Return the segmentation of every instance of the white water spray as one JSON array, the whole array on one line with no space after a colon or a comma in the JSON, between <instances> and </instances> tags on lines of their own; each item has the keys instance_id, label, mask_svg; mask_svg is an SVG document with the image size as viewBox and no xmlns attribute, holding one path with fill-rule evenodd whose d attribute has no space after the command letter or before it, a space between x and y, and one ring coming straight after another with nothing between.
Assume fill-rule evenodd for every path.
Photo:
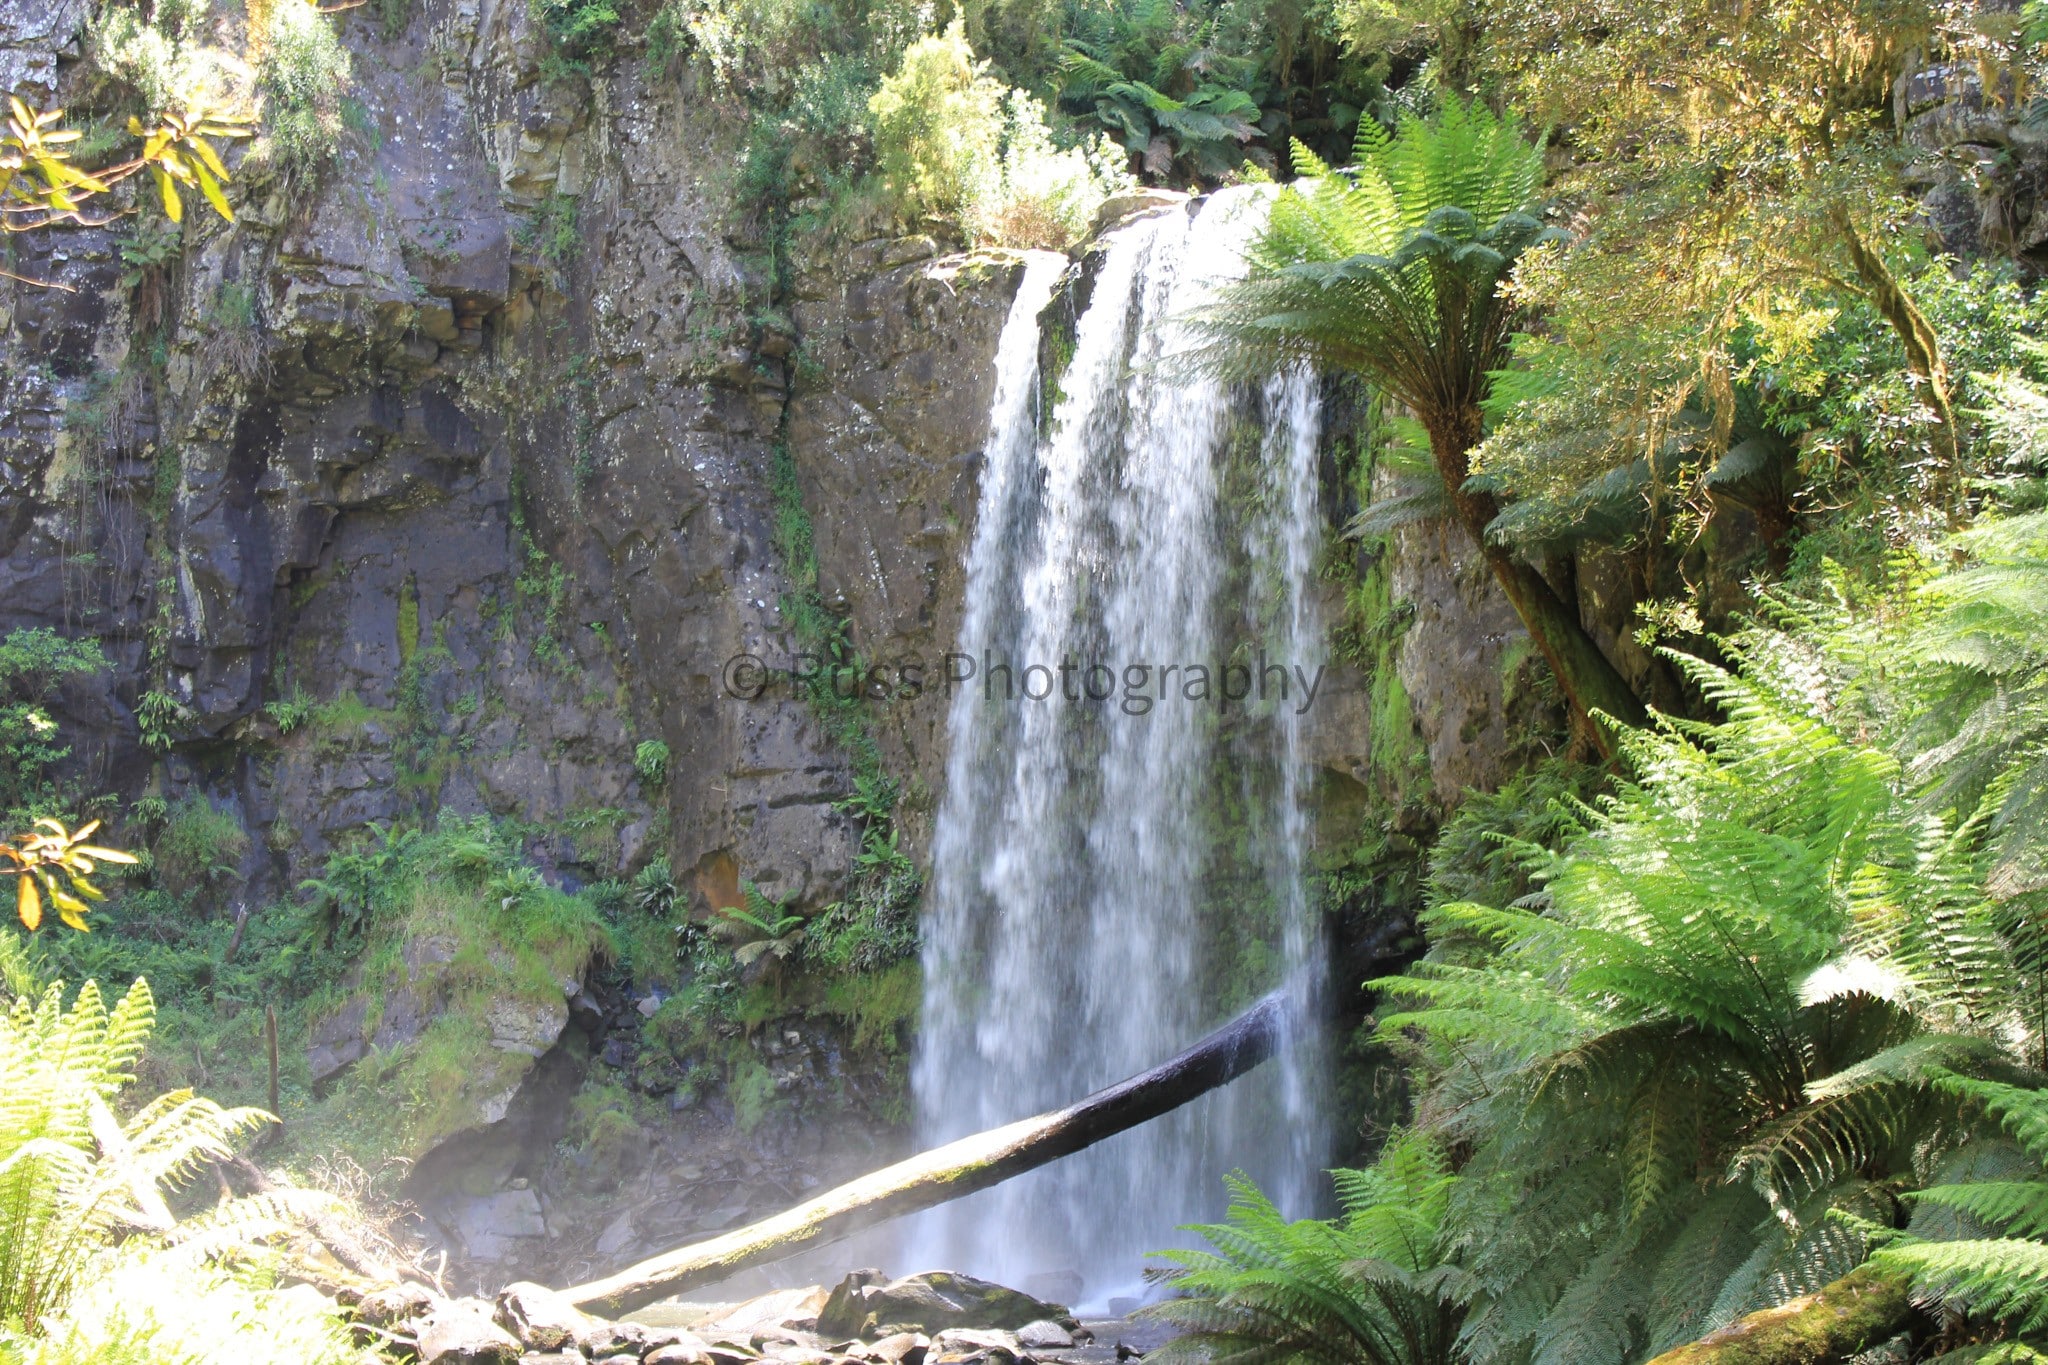
<instances>
[{"instance_id":1,"label":"white water spray","mask_svg":"<svg viewBox=\"0 0 2048 1365\"><path fill-rule=\"evenodd\" d=\"M1040 376L1038 316L1056 281L1057 259L1033 258L1000 344L990 441L969 564L962 644L978 671L952 698L947 789L937 822L925 952L925 1007L913 1079L922 1139L936 1143L1052 1108L1164 1060L1261 991L1285 984L1312 1010L1318 959L1304 891L1303 691L1322 666L1310 582L1318 546L1318 391L1307 374L1278 375L1259 392L1189 375L1172 361L1195 340L1183 320L1242 270L1242 248L1263 217L1257 188L1211 195L1198 212L1148 216L1109 237L1062 373ZM912 1258L1024 1286L1044 1272L1080 1273L1084 1303L1137 1291L1145 1253L1183 1240L1175 1224L1221 1214L1224 1173L1243 1168L1296 1214L1307 1213L1321 1155L1313 1048L1299 1039L1272 1065L1173 1114L1053 1166L921 1217L912 1232ZM1227 664L1254 693L1226 704ZM1041 384L1051 381L1060 394L1041 432Z\"/></svg>"}]
</instances>

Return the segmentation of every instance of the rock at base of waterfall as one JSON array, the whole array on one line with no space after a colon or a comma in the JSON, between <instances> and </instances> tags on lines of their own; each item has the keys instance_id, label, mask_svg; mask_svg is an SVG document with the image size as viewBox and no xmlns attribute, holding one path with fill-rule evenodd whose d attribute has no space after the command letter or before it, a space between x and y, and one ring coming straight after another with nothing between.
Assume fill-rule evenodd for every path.
<instances>
[{"instance_id":1,"label":"rock at base of waterfall","mask_svg":"<svg viewBox=\"0 0 2048 1365\"><path fill-rule=\"evenodd\" d=\"M405 1283L381 1288L364 1295L352 1310L353 1316L359 1321L375 1327L388 1327L426 1314L438 1297L431 1291L417 1284Z\"/></svg>"},{"instance_id":2,"label":"rock at base of waterfall","mask_svg":"<svg viewBox=\"0 0 2048 1365\"><path fill-rule=\"evenodd\" d=\"M713 1365L713 1356L706 1344L692 1336L682 1340L673 1341L657 1347L643 1357L643 1365Z\"/></svg>"},{"instance_id":3,"label":"rock at base of waterfall","mask_svg":"<svg viewBox=\"0 0 2048 1365\"><path fill-rule=\"evenodd\" d=\"M1065 1349L1075 1346L1075 1337L1068 1329L1057 1322L1049 1319L1041 1319L1024 1325L1016 1331L1017 1341L1024 1347L1032 1350Z\"/></svg>"},{"instance_id":4,"label":"rock at base of waterfall","mask_svg":"<svg viewBox=\"0 0 2048 1365\"><path fill-rule=\"evenodd\" d=\"M921 1333L899 1332L882 1338L859 1349L855 1354L875 1365L922 1365L930 1345L930 1339Z\"/></svg>"},{"instance_id":5,"label":"rock at base of waterfall","mask_svg":"<svg viewBox=\"0 0 2048 1365\"><path fill-rule=\"evenodd\" d=\"M418 1357L423 1365L513 1365L521 1354L520 1342L495 1322L494 1306L478 1298L435 1301L423 1316L413 1320Z\"/></svg>"},{"instance_id":6,"label":"rock at base of waterfall","mask_svg":"<svg viewBox=\"0 0 2048 1365\"><path fill-rule=\"evenodd\" d=\"M727 1337L742 1339L774 1331L811 1331L819 1328L820 1313L830 1298L821 1286L810 1286L773 1291L736 1305L697 1325L695 1331L707 1338Z\"/></svg>"},{"instance_id":7,"label":"rock at base of waterfall","mask_svg":"<svg viewBox=\"0 0 2048 1365\"><path fill-rule=\"evenodd\" d=\"M900 1279L885 1285L854 1285L852 1276L835 1291L826 1309L819 1312L817 1327L828 1335L876 1336L888 1331L915 1331L930 1335L952 1328L1012 1330L1042 1319L1068 1321L1066 1308L986 1280L946 1271L930 1271Z\"/></svg>"},{"instance_id":8,"label":"rock at base of waterfall","mask_svg":"<svg viewBox=\"0 0 2048 1365\"><path fill-rule=\"evenodd\" d=\"M566 1347L587 1344L596 1336L599 1321L577 1308L559 1292L531 1282L519 1282L506 1287L497 1297L497 1321L516 1336L527 1348L543 1351L559 1351Z\"/></svg>"},{"instance_id":9,"label":"rock at base of waterfall","mask_svg":"<svg viewBox=\"0 0 2048 1365\"><path fill-rule=\"evenodd\" d=\"M1017 1337L1006 1331L953 1328L938 1333L933 1339L926 1357L926 1365L1015 1365L1030 1358L1024 1351Z\"/></svg>"}]
</instances>

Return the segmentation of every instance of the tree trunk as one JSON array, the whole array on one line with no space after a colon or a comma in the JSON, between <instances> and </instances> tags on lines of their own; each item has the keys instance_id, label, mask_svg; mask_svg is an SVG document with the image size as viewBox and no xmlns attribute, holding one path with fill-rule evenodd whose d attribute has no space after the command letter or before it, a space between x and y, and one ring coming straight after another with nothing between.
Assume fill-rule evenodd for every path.
<instances>
[{"instance_id":1,"label":"tree trunk","mask_svg":"<svg viewBox=\"0 0 2048 1365\"><path fill-rule=\"evenodd\" d=\"M1468 490L1470 451L1478 443L1483 425L1475 408L1442 416L1428 423L1434 461L1457 519L1477 545L1504 592L1555 675L1576 722L1585 725L1604 756L1613 756L1613 736L1595 713L1626 726L1640 726L1648 719L1640 699L1584 628L1576 608L1562 600L1539 571L1504 547L1490 542L1484 529L1500 512L1498 500L1489 492Z\"/></svg>"},{"instance_id":2,"label":"tree trunk","mask_svg":"<svg viewBox=\"0 0 2048 1365\"><path fill-rule=\"evenodd\" d=\"M1904 1278L1886 1277L1867 1265L1811 1294L1752 1314L1704 1338L1656 1357L1649 1365L1833 1365L1886 1341L1911 1325L1916 1315Z\"/></svg>"},{"instance_id":3,"label":"tree trunk","mask_svg":"<svg viewBox=\"0 0 2048 1365\"><path fill-rule=\"evenodd\" d=\"M1165 1064L1097 1092L1071 1106L963 1138L874 1172L750 1226L649 1259L611 1276L566 1290L567 1298L583 1309L614 1316L766 1262L834 1241L860 1229L985 1189L1166 1113L1238 1077L1272 1056L1284 1034L1289 1006L1277 991Z\"/></svg>"},{"instance_id":4,"label":"tree trunk","mask_svg":"<svg viewBox=\"0 0 2048 1365\"><path fill-rule=\"evenodd\" d=\"M1942 486L1948 499L1951 526L1960 519L1962 478L1959 442L1949 391L1947 372L1936 333L1925 316L1886 265L1881 255L1864 241L1845 205L1835 204L1829 215L1874 306L1892 327L1904 349L1909 371L1923 382L1935 419L1934 448L1941 467Z\"/></svg>"}]
</instances>

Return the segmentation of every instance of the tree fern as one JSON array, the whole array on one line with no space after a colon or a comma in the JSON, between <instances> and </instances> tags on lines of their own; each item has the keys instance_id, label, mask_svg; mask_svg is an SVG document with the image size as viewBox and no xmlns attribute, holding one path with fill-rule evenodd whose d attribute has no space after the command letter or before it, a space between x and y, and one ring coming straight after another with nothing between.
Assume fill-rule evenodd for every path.
<instances>
[{"instance_id":1,"label":"tree fern","mask_svg":"<svg viewBox=\"0 0 2048 1365\"><path fill-rule=\"evenodd\" d=\"M1337 1221L1287 1221L1264 1195L1242 1177L1231 1177L1232 1203L1224 1223L1190 1227L1208 1240L1212 1250L1160 1252L1172 1266L1161 1275L1177 1296L1146 1311L1187 1330L1152 1355L1157 1361L1244 1365L1450 1365L1469 1276L1442 1259L1444 1218L1454 1181L1427 1140L1405 1135L1391 1141L1371 1170L1333 1172L1343 1213Z\"/></svg>"},{"instance_id":2,"label":"tree fern","mask_svg":"<svg viewBox=\"0 0 2048 1365\"><path fill-rule=\"evenodd\" d=\"M111 1108L146 1040L155 1010L146 984L138 980L110 1012L91 981L81 988L70 1009L63 1006L61 984L49 987L39 1001L20 1000L0 1024L0 1319L31 1331L99 1268L98 1261L118 1233L176 1236L180 1230L165 1202L164 1190L188 1180L201 1166L230 1153L232 1140L268 1118L256 1109L226 1109L186 1092L172 1092L148 1103L123 1122ZM193 1236L216 1225L208 1222L191 1228Z\"/></svg>"},{"instance_id":3,"label":"tree fern","mask_svg":"<svg viewBox=\"0 0 2048 1365\"><path fill-rule=\"evenodd\" d=\"M1410 1046L1434 1068L1422 1119L1472 1150L1464 1181L1490 1193L1465 1255L1478 1287L1465 1339L1474 1357L1614 1365L1748 1311L1816 1288L1866 1254L1865 1229L1899 1217L1889 1182L1910 1181L1930 1134L1959 1134L1953 1097L1929 1085L1936 1075L1994 1064L2013 1021L2002 982L2001 943L1982 889L1976 839L1921 801L1908 768L1882 748L1847 737L1833 725L1835 681L1826 664L1763 628L1724 646L1738 667L1671 657L1722 715L1715 723L1667 723L1619 741L1633 778L1599 803L1587 833L1540 868L1541 896L1528 909L1446 904L1427 916L1433 939L1466 945L1380 984L1382 1038Z\"/></svg>"}]
</instances>

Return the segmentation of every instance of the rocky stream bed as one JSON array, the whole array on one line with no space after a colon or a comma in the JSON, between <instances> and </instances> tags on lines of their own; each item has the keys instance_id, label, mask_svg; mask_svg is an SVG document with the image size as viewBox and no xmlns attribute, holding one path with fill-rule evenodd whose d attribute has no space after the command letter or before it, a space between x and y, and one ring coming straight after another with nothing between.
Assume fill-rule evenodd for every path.
<instances>
[{"instance_id":1,"label":"rocky stream bed","mask_svg":"<svg viewBox=\"0 0 2048 1365\"><path fill-rule=\"evenodd\" d=\"M1165 1325L1122 1317L1080 1319L1063 1305L967 1275L932 1270L892 1281L878 1269L851 1272L837 1285L782 1289L735 1304L664 1302L615 1322L584 1313L559 1292L534 1283L511 1284L492 1301L476 1297L448 1298L413 1283L359 1295L349 1307L364 1334L413 1352L426 1365L741 1365L756 1361L806 1365L1106 1365L1139 1357L1172 1335ZM1136 1307L1121 1299L1113 1307Z\"/></svg>"}]
</instances>

